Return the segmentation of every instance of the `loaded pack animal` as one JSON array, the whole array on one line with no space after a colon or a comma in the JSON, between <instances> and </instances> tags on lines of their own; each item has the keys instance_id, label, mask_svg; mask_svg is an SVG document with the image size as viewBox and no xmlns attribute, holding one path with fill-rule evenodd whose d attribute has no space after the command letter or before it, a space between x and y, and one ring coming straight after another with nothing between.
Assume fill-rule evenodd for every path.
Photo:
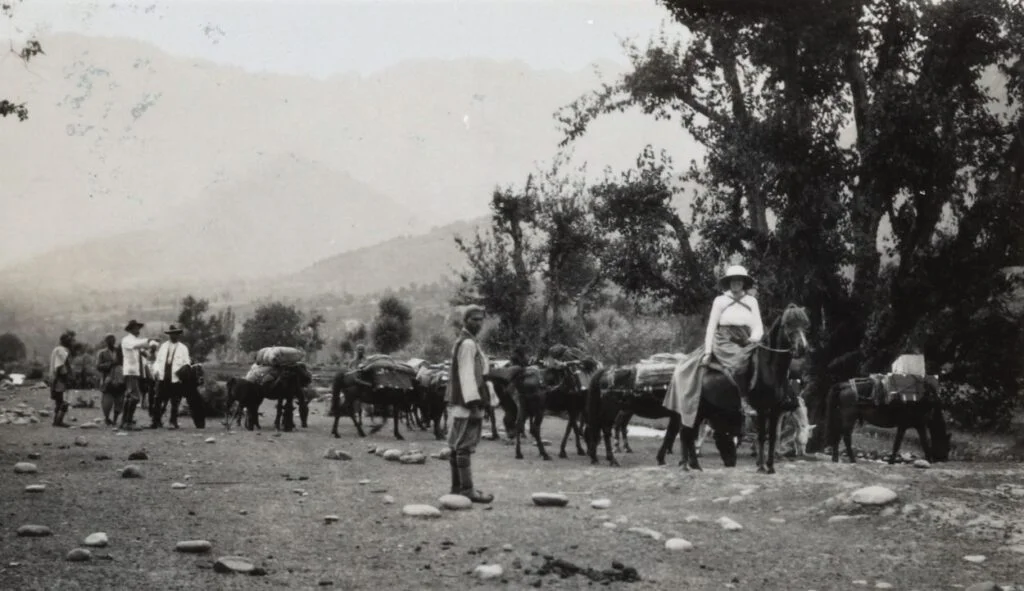
<instances>
[{"instance_id":1,"label":"loaded pack animal","mask_svg":"<svg viewBox=\"0 0 1024 591\"><path fill-rule=\"evenodd\" d=\"M446 391L450 377L448 368L444 365L428 365L424 364L418 369L415 380L415 407L418 412L418 420L423 428L429 428L432 424L435 439L442 440L447 432L448 414L446 399Z\"/></svg>"},{"instance_id":2,"label":"loaded pack animal","mask_svg":"<svg viewBox=\"0 0 1024 591\"><path fill-rule=\"evenodd\" d=\"M567 458L566 446L571 432L575 434L578 455L586 455L581 443L582 420L586 397L577 372L581 367L593 368L592 362L571 362L546 366L528 365L510 365L490 371L485 377L493 386L503 410L506 433L515 439L516 459L522 459L521 440L528 420L530 433L534 438L541 456L545 460L551 460L541 438L541 427L545 414L567 415L567 424L560 447L559 458Z\"/></svg>"},{"instance_id":3,"label":"loaded pack animal","mask_svg":"<svg viewBox=\"0 0 1024 591\"><path fill-rule=\"evenodd\" d=\"M368 404L377 407L388 407L392 412L394 423L394 437L399 440L405 440L400 431L401 413L410 411L415 401L415 390L414 385L415 371L410 366L396 361L385 355L376 355L367 358L359 368L349 371L343 371L336 374L332 383L332 414L334 418L332 433L336 438L340 437L338 430L339 421L342 416L350 416L360 437L366 436L362 426L363 406ZM371 432L375 433L383 427L383 422L379 427L375 427Z\"/></svg>"},{"instance_id":4,"label":"loaded pack animal","mask_svg":"<svg viewBox=\"0 0 1024 591\"><path fill-rule=\"evenodd\" d=\"M756 413L757 449L758 473L775 474L774 459L779 420L783 413L796 409L798 405L789 387L788 380L790 365L793 359L802 357L807 347L806 333L810 325L806 310L790 303L768 330L763 341L752 346L754 350L746 374L735 378L750 384L747 401ZM740 390L730 377L723 373L707 367L703 372L700 397L696 420L692 428L682 428L683 457L680 463L685 469L701 470L695 446L698 431L704 420L708 420L715 431L716 444L727 467L736 466L736 444L733 436L741 432L744 418L740 398ZM666 437L674 436L671 422ZM768 444L767 456L764 450L766 439Z\"/></svg>"},{"instance_id":5,"label":"loaded pack animal","mask_svg":"<svg viewBox=\"0 0 1024 591\"><path fill-rule=\"evenodd\" d=\"M652 359L636 364L599 370L592 378L586 400L585 413L587 426L586 435L588 453L592 464L598 464L597 449L602 435L605 443L606 459L612 467L620 465L612 452L611 438L613 429L624 433L625 426L634 414L649 419L669 418L669 428L657 455L658 465L664 465L666 455L671 448L680 429L681 419L679 414L668 409L662 405L675 364L662 359Z\"/></svg>"},{"instance_id":6,"label":"loaded pack animal","mask_svg":"<svg viewBox=\"0 0 1024 591\"><path fill-rule=\"evenodd\" d=\"M312 377L303 364L294 366L278 368L266 382L250 381L244 378L231 378L226 382L228 411L224 425L229 428L232 419L239 421L243 412L245 416L245 428L250 431L259 428L259 407L265 399L275 400L277 404L277 411L274 424L276 430L293 431L295 427L294 422L294 402L299 400L301 427L307 427L308 403L302 390L312 382Z\"/></svg>"},{"instance_id":7,"label":"loaded pack animal","mask_svg":"<svg viewBox=\"0 0 1024 591\"><path fill-rule=\"evenodd\" d=\"M856 424L866 422L877 427L897 429L889 464L895 463L906 431L911 427L917 431L926 460L930 462L948 460L951 437L946 425L939 399L937 378L891 374L852 379L835 385L828 391L826 440L832 447L832 462L839 462L839 441L841 436L851 462L857 462L852 447L852 430Z\"/></svg>"}]
</instances>

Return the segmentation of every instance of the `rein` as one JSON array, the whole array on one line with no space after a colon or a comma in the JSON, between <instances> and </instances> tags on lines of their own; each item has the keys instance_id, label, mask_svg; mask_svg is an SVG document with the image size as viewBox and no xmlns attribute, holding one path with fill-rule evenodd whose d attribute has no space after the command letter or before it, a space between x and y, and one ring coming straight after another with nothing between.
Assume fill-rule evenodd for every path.
<instances>
[{"instance_id":1,"label":"rein","mask_svg":"<svg viewBox=\"0 0 1024 591\"><path fill-rule=\"evenodd\" d=\"M770 352L782 354L787 353L792 353L792 348L788 349L775 349L763 344L759 343L757 345L758 348L766 350Z\"/></svg>"}]
</instances>

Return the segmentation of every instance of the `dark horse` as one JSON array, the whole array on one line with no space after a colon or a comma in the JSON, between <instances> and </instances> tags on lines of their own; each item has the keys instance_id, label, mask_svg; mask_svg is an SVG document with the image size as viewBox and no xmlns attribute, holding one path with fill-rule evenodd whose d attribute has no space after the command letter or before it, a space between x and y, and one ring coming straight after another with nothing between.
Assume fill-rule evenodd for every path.
<instances>
[{"instance_id":1,"label":"dark horse","mask_svg":"<svg viewBox=\"0 0 1024 591\"><path fill-rule=\"evenodd\" d=\"M832 461L839 462L839 441L841 435L851 462L856 462L852 447L852 431L857 421L865 421L877 427L897 429L889 464L895 463L905 432L912 427L917 431L926 460L930 462L948 460L951 436L948 432L935 386L927 380L911 379L911 384L900 398L887 403L875 395L881 383L875 379L854 379L834 385L828 392L827 407L827 439L832 448Z\"/></svg>"},{"instance_id":2,"label":"dark horse","mask_svg":"<svg viewBox=\"0 0 1024 591\"><path fill-rule=\"evenodd\" d=\"M411 369L399 368L396 363L393 367L370 366L351 371L338 372L332 383L332 415L335 417L331 434L340 439L338 428L341 416L350 416L360 437L367 436L362 427L363 405L385 406L391 409L394 422L394 437L399 440L405 440L399 430L402 412L411 410L415 398L414 385L414 376ZM371 432L375 433L383 427L383 423L379 426L374 426Z\"/></svg>"},{"instance_id":3,"label":"dark horse","mask_svg":"<svg viewBox=\"0 0 1024 591\"><path fill-rule=\"evenodd\" d=\"M746 375L735 377L748 385L753 380L748 396L749 403L756 413L758 473L775 474L774 459L779 420L795 401L790 394L788 379L790 365L793 359L802 357L807 347L806 335L810 322L805 310L790 303L768 330L763 343L756 345ZM715 432L715 441L728 468L736 465L736 445L733 435L742 432L743 418L739 389L723 372L704 370L702 379L701 396L694 426L682 429L683 457L680 463L685 469L701 470L695 446L696 437L703 420L708 418ZM764 447L767 438L768 452L766 457ZM674 434L666 433L666 438Z\"/></svg>"},{"instance_id":4,"label":"dark horse","mask_svg":"<svg viewBox=\"0 0 1024 591\"><path fill-rule=\"evenodd\" d=\"M492 383L505 412L504 419L506 430L510 437L514 434L516 445L516 459L523 459L521 448L521 439L527 420L529 420L529 432L534 438L541 456L545 460L551 460L541 440L541 424L546 413L559 414L566 413L569 417L561 444L559 458L567 458L566 447L570 433L575 433L578 455L586 455L580 443L581 431L580 422L585 402L585 394L575 373L578 362L571 362L564 365L549 367L525 366L510 366L490 371L484 378Z\"/></svg>"},{"instance_id":5,"label":"dark horse","mask_svg":"<svg viewBox=\"0 0 1024 591\"><path fill-rule=\"evenodd\" d=\"M251 431L259 427L259 408L265 398L277 401L277 416L275 420L275 430L294 431L294 400L300 399L300 415L302 426L306 427L307 412L301 412L306 403L303 388L311 382L311 377L305 369L289 368L279 373L271 382L263 384L249 381L243 378L230 378L226 384L228 400L227 405L228 411L224 425L229 428L233 416L237 419L244 410L246 429Z\"/></svg>"}]
</instances>

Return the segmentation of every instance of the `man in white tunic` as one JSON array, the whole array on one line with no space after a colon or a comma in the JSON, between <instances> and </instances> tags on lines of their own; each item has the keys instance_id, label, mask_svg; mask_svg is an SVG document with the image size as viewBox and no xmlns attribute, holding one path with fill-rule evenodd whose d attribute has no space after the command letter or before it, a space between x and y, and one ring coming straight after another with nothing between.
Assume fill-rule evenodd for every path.
<instances>
[{"instance_id":1,"label":"man in white tunic","mask_svg":"<svg viewBox=\"0 0 1024 591\"><path fill-rule=\"evenodd\" d=\"M141 381L143 362L143 352L149 347L149 340L138 336L145 325L132 318L124 329L129 334L122 338L121 345L123 360L123 373L126 387L124 407L120 428L127 430L131 429L134 422L134 412L141 399Z\"/></svg>"}]
</instances>

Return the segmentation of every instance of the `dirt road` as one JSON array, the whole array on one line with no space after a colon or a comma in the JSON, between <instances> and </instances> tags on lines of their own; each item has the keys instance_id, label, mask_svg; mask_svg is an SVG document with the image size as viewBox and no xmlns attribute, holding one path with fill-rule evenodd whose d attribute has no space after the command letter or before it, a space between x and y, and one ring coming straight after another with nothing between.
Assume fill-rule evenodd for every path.
<instances>
[{"instance_id":1,"label":"dirt road","mask_svg":"<svg viewBox=\"0 0 1024 591\"><path fill-rule=\"evenodd\" d=\"M387 429L362 441L345 422L340 440L332 439L320 404L308 430L284 434L225 431L216 421L204 431L141 431L123 434L106 429L54 429L45 424L0 426L0 500L0 585L5 589L362 589L577 588L602 584L550 561L560 559L593 572L636 569L640 582L611 582L610 586L633 589L747 589L824 590L879 588L935 590L987 581L1024 584L1024 468L1018 464L947 463L927 469L862 462L855 465L813 461L781 462L777 476L759 476L746 456L737 469L724 470L708 444L702 473L682 473L676 466L654 467L655 439L633 438L634 454L619 455L624 467L591 466L585 457L543 462L532 447L524 448L525 460L517 461L505 443L485 441L473 461L479 487L497 496L493 505L426 519L402 516L402 506L411 503L435 504L449 486L448 462L430 458L425 465L403 465L366 453L369 444L434 453L442 447L425 432L409 433L407 442L395 442ZM849 500L849 492L868 485L888 487L899 497L884 507L864 507ZM219 574L211 566L223 555L242 555L267 572L262 576ZM105 532L111 541L107 548L93 548L90 562L69 562L64 557L93 532ZM564 492L571 501L565 509L533 506L531 492ZM175 552L178 540L210 540L214 549L203 556ZM481 582L468 573L481 563L502 565L503 576ZM48 526L51 537L17 537L16 530L27 523ZM44 409L45 390L0 402L10 407L20 400ZM676 536L694 544L690 551L667 551L664 541ZM545 422L545 437L557 442L564 423L551 419ZM78 426L99 417L98 410L72 410ZM140 467L142 479L124 479L116 472L130 463ZM323 459L329 447L350 452L350 461ZM38 474L14 474L15 462L34 462ZM725 515L743 527L729 532L716 521ZM592 499L610 499L609 509L591 509ZM148 460L128 461L130 452L145 450ZM43 493L24 492L31 484L46 484ZM340 521L325 525L324 516L334 514Z\"/></svg>"}]
</instances>

